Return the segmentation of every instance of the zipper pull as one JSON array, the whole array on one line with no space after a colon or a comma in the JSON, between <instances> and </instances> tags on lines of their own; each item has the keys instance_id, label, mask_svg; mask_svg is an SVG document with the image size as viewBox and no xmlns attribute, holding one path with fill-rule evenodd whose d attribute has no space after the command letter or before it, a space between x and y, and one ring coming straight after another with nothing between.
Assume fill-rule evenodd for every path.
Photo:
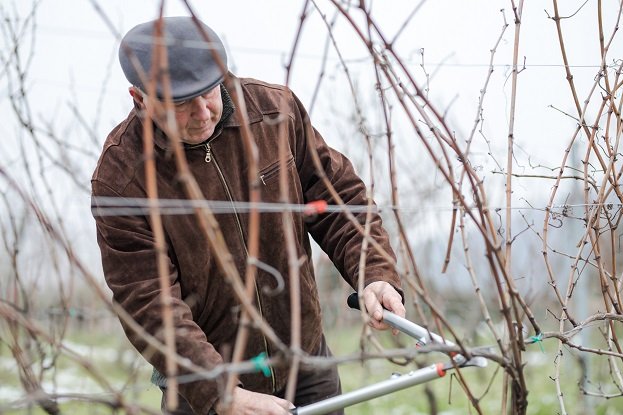
<instances>
[{"instance_id":1,"label":"zipper pull","mask_svg":"<svg viewBox=\"0 0 623 415\"><path fill-rule=\"evenodd\" d=\"M206 163L210 163L212 160L211 148L210 144L206 143L204 146L206 152L204 160Z\"/></svg>"}]
</instances>

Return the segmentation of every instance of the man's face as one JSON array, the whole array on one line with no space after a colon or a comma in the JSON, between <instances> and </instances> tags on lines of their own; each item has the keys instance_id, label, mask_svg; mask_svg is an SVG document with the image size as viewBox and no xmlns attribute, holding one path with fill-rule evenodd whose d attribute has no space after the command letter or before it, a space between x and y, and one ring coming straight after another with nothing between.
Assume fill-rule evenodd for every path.
<instances>
[{"instance_id":1,"label":"man's face","mask_svg":"<svg viewBox=\"0 0 623 415\"><path fill-rule=\"evenodd\" d=\"M223 106L220 89L220 85L218 85L204 94L183 102L174 103L175 111L175 117L181 141L188 144L198 144L209 138L214 132L215 128L221 117L223 109ZM144 97L143 102L147 110L152 101L148 98ZM162 117L155 117L159 120L155 122L162 128L161 121ZM157 113L154 108L153 114Z\"/></svg>"}]
</instances>

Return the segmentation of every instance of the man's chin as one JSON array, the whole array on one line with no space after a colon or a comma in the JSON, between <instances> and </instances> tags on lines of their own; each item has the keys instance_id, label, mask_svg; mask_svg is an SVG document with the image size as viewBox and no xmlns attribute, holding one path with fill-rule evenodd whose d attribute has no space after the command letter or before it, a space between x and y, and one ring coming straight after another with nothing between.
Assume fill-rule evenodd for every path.
<instances>
[{"instance_id":1,"label":"man's chin","mask_svg":"<svg viewBox=\"0 0 623 415\"><path fill-rule=\"evenodd\" d=\"M205 131L197 132L197 134L187 134L183 139L182 137L182 141L188 144L197 144L201 143L205 141L212 135L213 131L213 130L209 129Z\"/></svg>"}]
</instances>

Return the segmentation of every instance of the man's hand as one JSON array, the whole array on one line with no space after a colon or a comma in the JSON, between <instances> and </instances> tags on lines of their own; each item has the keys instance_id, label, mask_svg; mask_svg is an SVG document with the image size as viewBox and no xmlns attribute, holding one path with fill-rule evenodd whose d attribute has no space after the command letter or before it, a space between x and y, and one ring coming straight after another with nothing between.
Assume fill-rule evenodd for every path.
<instances>
[{"instance_id":1,"label":"man's hand","mask_svg":"<svg viewBox=\"0 0 623 415\"><path fill-rule=\"evenodd\" d=\"M388 324L382 323L382 318L383 308L388 310L401 317L405 317L406 311L402 303L402 299L399 293L395 290L393 286L386 282L382 281L376 281L365 287L363 291L363 300L367 311L371 319L370 326L379 330L385 330L389 328ZM393 332L394 335L398 334L398 330L394 329Z\"/></svg>"},{"instance_id":2,"label":"man's hand","mask_svg":"<svg viewBox=\"0 0 623 415\"><path fill-rule=\"evenodd\" d=\"M289 409L293 409L294 405L289 401L270 395L249 391L239 387L236 387L233 392L232 400L227 412L219 402L215 407L218 414L247 415L257 415L261 414L272 415L283 415L290 414Z\"/></svg>"}]
</instances>

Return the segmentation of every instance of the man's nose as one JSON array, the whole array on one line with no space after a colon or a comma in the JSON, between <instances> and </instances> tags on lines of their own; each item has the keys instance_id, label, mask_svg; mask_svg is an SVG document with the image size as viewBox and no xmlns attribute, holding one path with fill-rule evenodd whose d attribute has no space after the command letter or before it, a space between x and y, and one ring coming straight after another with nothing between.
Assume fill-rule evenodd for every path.
<instances>
[{"instance_id":1,"label":"man's nose","mask_svg":"<svg viewBox=\"0 0 623 415\"><path fill-rule=\"evenodd\" d=\"M209 119L211 115L210 110L208 107L208 100L201 96L199 96L192 99L191 104L191 115L196 119L205 120Z\"/></svg>"}]
</instances>

